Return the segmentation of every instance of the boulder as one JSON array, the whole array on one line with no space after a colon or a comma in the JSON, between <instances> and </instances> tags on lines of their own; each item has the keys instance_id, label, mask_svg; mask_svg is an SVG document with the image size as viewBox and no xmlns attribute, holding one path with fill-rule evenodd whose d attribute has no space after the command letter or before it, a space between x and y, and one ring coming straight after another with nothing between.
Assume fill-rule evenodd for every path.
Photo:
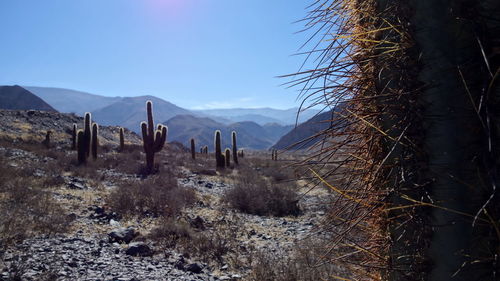
<instances>
[{"instance_id":1,"label":"boulder","mask_svg":"<svg viewBox=\"0 0 500 281\"><path fill-rule=\"evenodd\" d=\"M129 247L126 249L125 254L133 256L151 256L153 253L152 249L145 243L143 242L132 242L134 243L130 243Z\"/></svg>"},{"instance_id":2,"label":"boulder","mask_svg":"<svg viewBox=\"0 0 500 281\"><path fill-rule=\"evenodd\" d=\"M115 242L120 243L126 243L126 244L130 243L133 239L139 235L139 233L132 227L128 227L126 228L122 228L116 229L111 232L108 235L110 244Z\"/></svg>"}]
</instances>

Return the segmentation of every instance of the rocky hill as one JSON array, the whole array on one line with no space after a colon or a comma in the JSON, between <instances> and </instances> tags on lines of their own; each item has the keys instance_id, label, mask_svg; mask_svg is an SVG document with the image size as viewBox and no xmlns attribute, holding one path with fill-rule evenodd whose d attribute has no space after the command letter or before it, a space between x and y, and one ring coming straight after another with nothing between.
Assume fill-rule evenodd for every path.
<instances>
[{"instance_id":1,"label":"rocky hill","mask_svg":"<svg viewBox=\"0 0 500 281\"><path fill-rule=\"evenodd\" d=\"M71 136L73 124L77 124L78 128L83 128L83 118L75 115L34 110L21 111L17 110L0 110L0 137L5 140L15 140L23 142L37 142L41 143L44 139L47 131L52 131L51 140L52 144L57 147L68 147L71 142ZM119 143L119 128L112 126L99 126L99 143L102 145L118 147ZM138 135L131 131L125 129L125 135L126 143L140 145L142 140Z\"/></svg>"},{"instance_id":2,"label":"rocky hill","mask_svg":"<svg viewBox=\"0 0 500 281\"><path fill-rule=\"evenodd\" d=\"M16 85L14 86L0 86L0 109L19 110L36 110L51 111L55 112L56 110L40 98L24 88L20 86Z\"/></svg>"}]
</instances>

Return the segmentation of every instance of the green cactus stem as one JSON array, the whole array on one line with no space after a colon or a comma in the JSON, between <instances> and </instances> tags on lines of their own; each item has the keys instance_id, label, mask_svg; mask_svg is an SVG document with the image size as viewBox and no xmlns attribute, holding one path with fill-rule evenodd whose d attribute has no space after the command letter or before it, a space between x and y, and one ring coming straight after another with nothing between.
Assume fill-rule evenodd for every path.
<instances>
[{"instance_id":1,"label":"green cactus stem","mask_svg":"<svg viewBox=\"0 0 500 281\"><path fill-rule=\"evenodd\" d=\"M76 150L77 134L77 125L75 124L73 124L72 137L72 145L71 149L74 150Z\"/></svg>"},{"instance_id":2,"label":"green cactus stem","mask_svg":"<svg viewBox=\"0 0 500 281\"><path fill-rule=\"evenodd\" d=\"M92 127L91 146L91 150L93 159L95 160L97 159L98 141L98 125L97 123L93 123Z\"/></svg>"},{"instance_id":3,"label":"green cactus stem","mask_svg":"<svg viewBox=\"0 0 500 281\"><path fill-rule=\"evenodd\" d=\"M226 167L230 167L231 157L231 150L228 148L226 148L225 151L225 163Z\"/></svg>"},{"instance_id":4,"label":"green cactus stem","mask_svg":"<svg viewBox=\"0 0 500 281\"><path fill-rule=\"evenodd\" d=\"M196 157L195 146L195 141L192 137L190 140L191 152L191 156L194 161Z\"/></svg>"},{"instance_id":5,"label":"green cactus stem","mask_svg":"<svg viewBox=\"0 0 500 281\"><path fill-rule=\"evenodd\" d=\"M91 115L88 111L86 114L85 112L84 129L84 138L82 143L84 147L85 151L86 157L89 157L90 153L91 135Z\"/></svg>"},{"instance_id":6,"label":"green cactus stem","mask_svg":"<svg viewBox=\"0 0 500 281\"><path fill-rule=\"evenodd\" d=\"M143 145L146 156L146 173L151 174L154 169L154 157L156 153L162 150L166 141L167 133L167 127L160 124L158 124L156 133L154 129L154 124L152 110L152 104L151 100L146 102L147 112L147 116L148 122L141 122L141 128L143 139Z\"/></svg>"},{"instance_id":7,"label":"green cactus stem","mask_svg":"<svg viewBox=\"0 0 500 281\"><path fill-rule=\"evenodd\" d=\"M77 135L77 147L78 163L81 164L85 164L87 159L86 154L85 145L85 135L83 130L78 130Z\"/></svg>"},{"instance_id":8,"label":"green cactus stem","mask_svg":"<svg viewBox=\"0 0 500 281\"><path fill-rule=\"evenodd\" d=\"M124 129L122 128L120 128L119 132L120 146L119 151L122 152L123 152L125 148L124 139Z\"/></svg>"},{"instance_id":9,"label":"green cactus stem","mask_svg":"<svg viewBox=\"0 0 500 281\"><path fill-rule=\"evenodd\" d=\"M237 145L236 134L236 133L234 130L232 133L232 148L233 160L235 165L238 165Z\"/></svg>"},{"instance_id":10,"label":"green cactus stem","mask_svg":"<svg viewBox=\"0 0 500 281\"><path fill-rule=\"evenodd\" d=\"M216 167L219 168L224 168L225 166L225 161L223 158L221 147L221 133L218 129L215 133L214 141L214 145L216 162Z\"/></svg>"}]
</instances>

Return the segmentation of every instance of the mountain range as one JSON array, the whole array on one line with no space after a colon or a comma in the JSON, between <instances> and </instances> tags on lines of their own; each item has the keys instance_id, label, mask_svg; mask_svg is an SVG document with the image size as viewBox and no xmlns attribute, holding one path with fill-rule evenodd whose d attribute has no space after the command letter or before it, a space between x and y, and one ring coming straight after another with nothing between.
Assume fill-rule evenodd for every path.
<instances>
[{"instance_id":1,"label":"mountain range","mask_svg":"<svg viewBox=\"0 0 500 281\"><path fill-rule=\"evenodd\" d=\"M187 146L191 138L195 138L197 148L206 145L213 150L214 134L215 130L221 130L221 142L223 147L229 147L231 144L231 132L236 130L239 149L254 149L263 150L268 148L278 141L281 136L292 129L293 125L284 126L273 124L267 124L263 126L251 121L247 121L234 123L228 125L217 122L209 118L203 117L198 117L191 115L178 115L165 122L169 129L169 139L175 140L180 142Z\"/></svg>"},{"instance_id":2,"label":"mountain range","mask_svg":"<svg viewBox=\"0 0 500 281\"><path fill-rule=\"evenodd\" d=\"M118 125L139 133L140 123L146 119L146 111L145 104L147 100L153 100L153 113L156 122L169 126L169 140L180 142L187 146L190 138L195 138L197 145L207 145L212 148L214 130L221 130L223 137L223 145L228 145L229 137L232 130L238 132L238 142L241 148L258 149L267 149L280 140L281 137L293 129L297 118L297 108L284 110L269 108L243 108L199 110L190 110L182 108L162 99L152 96L122 97L109 97L73 90L66 89L28 86L26 92L31 92L45 101L48 105L61 112L74 113L81 116L86 112L91 112L94 120L103 125ZM303 112L299 115L299 122L318 112L311 110Z\"/></svg>"}]
</instances>

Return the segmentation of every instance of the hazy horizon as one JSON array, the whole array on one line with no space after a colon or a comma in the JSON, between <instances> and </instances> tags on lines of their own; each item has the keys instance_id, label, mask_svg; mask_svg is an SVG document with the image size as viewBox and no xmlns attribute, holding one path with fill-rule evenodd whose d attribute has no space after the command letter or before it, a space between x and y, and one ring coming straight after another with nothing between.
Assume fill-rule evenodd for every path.
<instances>
[{"instance_id":1,"label":"hazy horizon","mask_svg":"<svg viewBox=\"0 0 500 281\"><path fill-rule=\"evenodd\" d=\"M295 33L303 29L303 23L293 23L304 18L307 4L280 0L270 3L266 1L233 1L229 0L213 1L171 0L117 1L77 0L73 1L51 0L36 2L24 0L9 0L0 2L0 33L3 43L0 55L3 65L0 71L0 84L63 88L106 96L134 96L153 95L187 109L250 108L267 107L281 109L299 107L296 89L288 89L281 85L289 80L275 77L298 71L305 58L301 56L293 56L308 38L308 33Z\"/></svg>"}]
</instances>

